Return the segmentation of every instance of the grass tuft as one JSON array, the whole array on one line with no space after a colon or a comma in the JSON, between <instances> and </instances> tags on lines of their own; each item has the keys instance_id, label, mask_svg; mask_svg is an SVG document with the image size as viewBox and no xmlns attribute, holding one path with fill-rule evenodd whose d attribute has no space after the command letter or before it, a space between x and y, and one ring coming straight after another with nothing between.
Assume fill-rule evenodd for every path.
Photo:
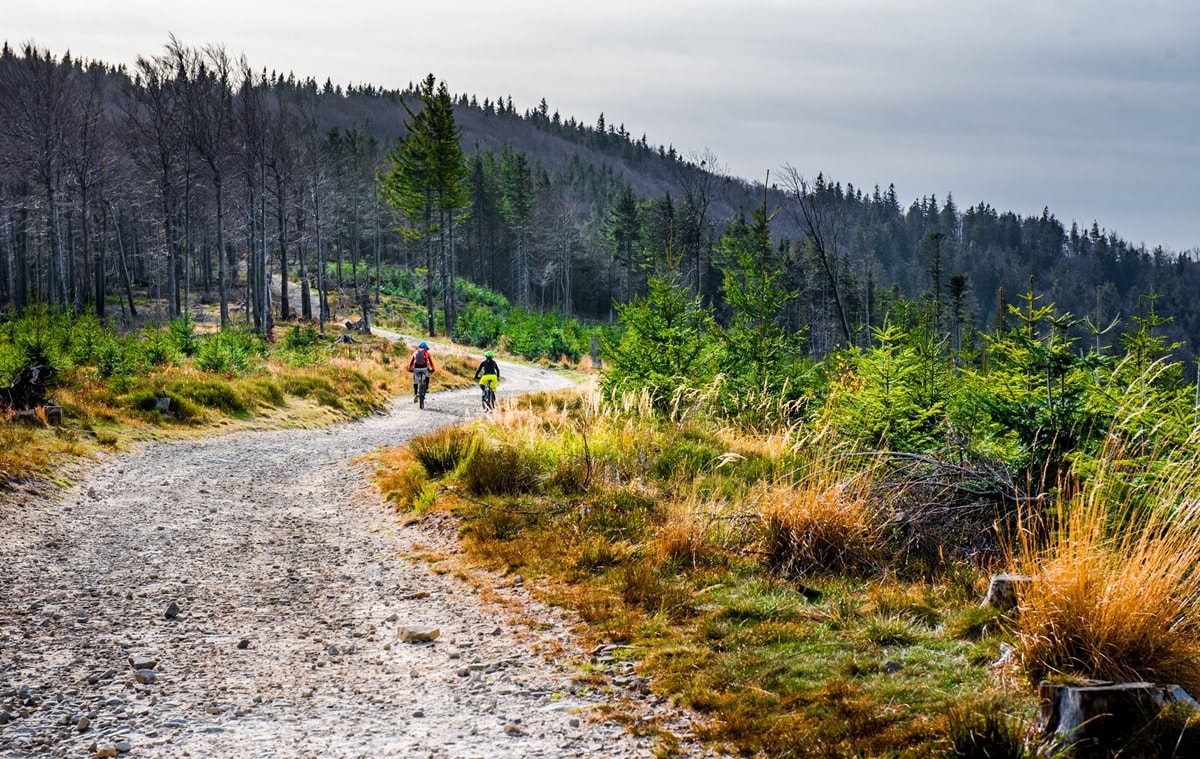
<instances>
[{"instance_id":1,"label":"grass tuft","mask_svg":"<svg viewBox=\"0 0 1200 759\"><path fill-rule=\"evenodd\" d=\"M916 642L921 637L914 621L906 615L894 614L871 617L864 628L864 637L870 642L880 646L908 646Z\"/></svg>"},{"instance_id":2,"label":"grass tuft","mask_svg":"<svg viewBox=\"0 0 1200 759\"><path fill-rule=\"evenodd\" d=\"M1026 530L1016 565L1036 578L1021 596L1017 645L1022 664L1032 679L1060 673L1104 680L1176 683L1193 693L1200 692L1200 611L1200 512L1195 474L1181 469L1153 487L1131 490L1119 484L1129 465L1110 457L1087 487L1076 487L1061 498L1047 539L1040 543L1036 537L1046 530Z\"/></svg>"},{"instance_id":3,"label":"grass tuft","mask_svg":"<svg viewBox=\"0 0 1200 759\"><path fill-rule=\"evenodd\" d=\"M424 468L407 447L401 447L382 452L378 457L376 472L376 482L386 500L396 504L401 511L417 511L419 507L429 505L430 493L437 493Z\"/></svg>"},{"instance_id":4,"label":"grass tuft","mask_svg":"<svg viewBox=\"0 0 1200 759\"><path fill-rule=\"evenodd\" d=\"M1021 720L1006 713L1004 704L995 700L967 702L951 708L947 714L948 736L951 747L951 756L963 759L1034 759L1040 755L1033 747L1027 746L1024 737L1027 730Z\"/></svg>"},{"instance_id":5,"label":"grass tuft","mask_svg":"<svg viewBox=\"0 0 1200 759\"><path fill-rule=\"evenodd\" d=\"M409 442L409 447L415 459L420 462L431 477L440 477L453 471L465 460L472 455L479 443L479 437L471 430L464 427L450 427L428 434L415 437Z\"/></svg>"},{"instance_id":6,"label":"grass tuft","mask_svg":"<svg viewBox=\"0 0 1200 759\"><path fill-rule=\"evenodd\" d=\"M626 603L639 607L653 614L662 614L669 618L681 618L687 616L693 611L691 592L672 576L666 576L663 566L646 558L623 565L621 576L621 584L622 596Z\"/></svg>"},{"instance_id":7,"label":"grass tuft","mask_svg":"<svg viewBox=\"0 0 1200 759\"><path fill-rule=\"evenodd\" d=\"M810 573L837 572L858 572L879 567L880 531L864 477L839 480L840 470L821 469L795 486L772 484L761 489L757 499L761 502L762 549L769 567L784 576L800 576Z\"/></svg>"},{"instance_id":8,"label":"grass tuft","mask_svg":"<svg viewBox=\"0 0 1200 759\"><path fill-rule=\"evenodd\" d=\"M511 444L480 444L464 463L461 473L461 481L467 491L475 495L515 495L531 493L537 490L543 474L541 468L532 451Z\"/></svg>"}]
</instances>

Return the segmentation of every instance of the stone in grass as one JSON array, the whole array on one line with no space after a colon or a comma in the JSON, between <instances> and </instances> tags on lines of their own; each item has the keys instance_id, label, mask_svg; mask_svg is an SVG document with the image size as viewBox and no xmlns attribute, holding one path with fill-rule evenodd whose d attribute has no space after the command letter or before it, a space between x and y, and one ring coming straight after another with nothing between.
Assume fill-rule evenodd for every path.
<instances>
[{"instance_id":1,"label":"stone in grass","mask_svg":"<svg viewBox=\"0 0 1200 759\"><path fill-rule=\"evenodd\" d=\"M398 631L400 639L404 642L414 643L431 642L437 639L440 635L440 629L435 627L409 626L399 626Z\"/></svg>"}]
</instances>

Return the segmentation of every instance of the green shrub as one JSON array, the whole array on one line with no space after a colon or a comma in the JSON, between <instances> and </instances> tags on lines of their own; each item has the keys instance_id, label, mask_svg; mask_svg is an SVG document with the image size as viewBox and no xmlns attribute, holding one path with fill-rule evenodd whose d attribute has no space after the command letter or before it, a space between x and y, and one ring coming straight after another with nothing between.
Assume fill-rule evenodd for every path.
<instances>
[{"instance_id":1,"label":"green shrub","mask_svg":"<svg viewBox=\"0 0 1200 759\"><path fill-rule=\"evenodd\" d=\"M508 299L502 294L460 278L456 281L457 285L457 291L467 304L484 306L494 312L502 315L506 314L510 306Z\"/></svg>"},{"instance_id":2,"label":"green shrub","mask_svg":"<svg viewBox=\"0 0 1200 759\"><path fill-rule=\"evenodd\" d=\"M273 353L273 358L277 361L284 363L293 368L299 368L310 367L321 363L327 358L327 354L321 346L310 346L291 349L281 348Z\"/></svg>"},{"instance_id":3,"label":"green shrub","mask_svg":"<svg viewBox=\"0 0 1200 759\"><path fill-rule=\"evenodd\" d=\"M37 306L26 310L25 314L6 325L5 335L14 347L12 358L16 361L11 370L8 379L23 367L44 364L63 370L71 365L68 349L70 344L71 318L69 314L61 313L53 314L44 306Z\"/></svg>"},{"instance_id":4,"label":"green shrub","mask_svg":"<svg viewBox=\"0 0 1200 759\"><path fill-rule=\"evenodd\" d=\"M98 347L94 356L97 372L101 378L118 378L127 377L133 374L138 366L129 344L124 340L114 337Z\"/></svg>"},{"instance_id":5,"label":"green shrub","mask_svg":"<svg viewBox=\"0 0 1200 759\"><path fill-rule=\"evenodd\" d=\"M252 397L266 404L276 407L281 407L285 405L284 394L280 384L271 379L242 380L242 385Z\"/></svg>"},{"instance_id":6,"label":"green shrub","mask_svg":"<svg viewBox=\"0 0 1200 759\"><path fill-rule=\"evenodd\" d=\"M0 384L8 385L19 370L26 365L24 353L9 340L0 341Z\"/></svg>"},{"instance_id":7,"label":"green shrub","mask_svg":"<svg viewBox=\"0 0 1200 759\"><path fill-rule=\"evenodd\" d=\"M316 346L320 341L320 336L316 326L310 323L304 325L292 324L286 333L282 342L282 347L292 351Z\"/></svg>"},{"instance_id":8,"label":"green shrub","mask_svg":"<svg viewBox=\"0 0 1200 759\"><path fill-rule=\"evenodd\" d=\"M230 382L206 380L202 381L180 382L169 383L166 393L174 399L185 399L200 407L213 409L232 416L239 416L248 413L248 405L246 400Z\"/></svg>"},{"instance_id":9,"label":"green shrub","mask_svg":"<svg viewBox=\"0 0 1200 759\"><path fill-rule=\"evenodd\" d=\"M665 410L675 393L682 388L703 386L713 374L713 346L711 338L715 325L710 314L684 284L675 277L652 276L648 279L648 294L616 307L625 328L617 340L611 336L602 343L605 366L603 382L607 397L614 398L628 392L649 392L658 410Z\"/></svg>"},{"instance_id":10,"label":"green shrub","mask_svg":"<svg viewBox=\"0 0 1200 759\"><path fill-rule=\"evenodd\" d=\"M168 417L178 422L192 421L202 416L201 412L197 405L185 398L165 390L157 390L144 387L131 392L121 400L121 405L134 409L139 417L158 424ZM165 413L158 406L159 399L163 397L169 398L169 407Z\"/></svg>"},{"instance_id":11,"label":"green shrub","mask_svg":"<svg viewBox=\"0 0 1200 759\"><path fill-rule=\"evenodd\" d=\"M173 320L168 323L167 332L171 343L177 352L187 357L193 357L199 352L200 342L194 331L194 323L189 314L185 313L182 317Z\"/></svg>"},{"instance_id":12,"label":"green shrub","mask_svg":"<svg viewBox=\"0 0 1200 759\"><path fill-rule=\"evenodd\" d=\"M280 380L282 392L300 398L314 399L320 405L340 410L345 409L339 393L333 384L323 377L305 374L282 376Z\"/></svg>"},{"instance_id":13,"label":"green shrub","mask_svg":"<svg viewBox=\"0 0 1200 759\"><path fill-rule=\"evenodd\" d=\"M249 332L227 329L207 337L201 342L195 357L196 368L206 372L235 375L244 373L250 369L254 356L260 352L261 345L256 337Z\"/></svg>"},{"instance_id":14,"label":"green shrub","mask_svg":"<svg viewBox=\"0 0 1200 759\"><path fill-rule=\"evenodd\" d=\"M504 326L503 317L496 312L489 308L469 303L464 308L455 326L455 342L480 347L489 347L497 344Z\"/></svg>"},{"instance_id":15,"label":"green shrub","mask_svg":"<svg viewBox=\"0 0 1200 759\"><path fill-rule=\"evenodd\" d=\"M169 330L151 328L144 331L142 339L134 344L138 355L139 363L147 367L155 367L164 366L174 363L177 356L181 355L176 343Z\"/></svg>"},{"instance_id":16,"label":"green shrub","mask_svg":"<svg viewBox=\"0 0 1200 759\"><path fill-rule=\"evenodd\" d=\"M332 383L327 379L321 376L308 374L289 374L280 378L284 392L297 397L307 397L322 393L332 393L336 392Z\"/></svg>"},{"instance_id":17,"label":"green shrub","mask_svg":"<svg viewBox=\"0 0 1200 759\"><path fill-rule=\"evenodd\" d=\"M598 334L597 330L584 328L575 321L552 312L542 313L513 309L509 314L500 343L505 349L528 360L546 359L553 360L565 359L575 363L589 350L592 334Z\"/></svg>"},{"instance_id":18,"label":"green shrub","mask_svg":"<svg viewBox=\"0 0 1200 759\"><path fill-rule=\"evenodd\" d=\"M150 389L143 389L130 393L126 400L126 404L130 407L140 411L147 412L156 410L159 394Z\"/></svg>"},{"instance_id":19,"label":"green shrub","mask_svg":"<svg viewBox=\"0 0 1200 759\"><path fill-rule=\"evenodd\" d=\"M62 321L54 320L61 326L66 328L64 347L72 365L90 365L95 363L98 350L102 349L116 337L115 333L103 324L89 311L71 320L70 315L62 314Z\"/></svg>"}]
</instances>

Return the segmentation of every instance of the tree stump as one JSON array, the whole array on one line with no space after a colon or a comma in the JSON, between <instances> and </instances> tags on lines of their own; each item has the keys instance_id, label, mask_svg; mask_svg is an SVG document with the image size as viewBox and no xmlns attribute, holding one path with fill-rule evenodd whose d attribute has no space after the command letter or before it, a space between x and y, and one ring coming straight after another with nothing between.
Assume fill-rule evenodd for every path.
<instances>
[{"instance_id":1,"label":"tree stump","mask_svg":"<svg viewBox=\"0 0 1200 759\"><path fill-rule=\"evenodd\" d=\"M1040 717L1039 728L1043 739L1059 747L1070 746L1103 750L1118 749L1134 733L1144 727L1165 707L1183 703L1198 710L1200 705L1178 685L1160 685L1144 682L1122 683L1099 683L1081 686L1070 686L1043 682L1039 685Z\"/></svg>"},{"instance_id":2,"label":"tree stump","mask_svg":"<svg viewBox=\"0 0 1200 759\"><path fill-rule=\"evenodd\" d=\"M987 594L982 603L985 606L991 606L1003 611L1008 611L1016 608L1018 604L1020 587L1032 582L1034 578L1026 575L1008 574L999 574L992 576Z\"/></svg>"}]
</instances>

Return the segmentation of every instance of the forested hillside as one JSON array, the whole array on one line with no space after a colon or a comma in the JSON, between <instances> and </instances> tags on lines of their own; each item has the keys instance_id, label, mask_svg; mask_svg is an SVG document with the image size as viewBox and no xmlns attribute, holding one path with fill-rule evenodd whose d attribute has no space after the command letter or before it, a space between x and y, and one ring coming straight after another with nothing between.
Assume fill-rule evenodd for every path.
<instances>
[{"instance_id":1,"label":"forested hillside","mask_svg":"<svg viewBox=\"0 0 1200 759\"><path fill-rule=\"evenodd\" d=\"M850 187L812 167L781 166L750 180L727 176L718 156L656 144L601 115L585 123L544 103L521 110L507 96L455 94L431 73L399 90L341 86L260 70L216 47L190 48L174 40L126 71L29 47L0 50L0 383L18 377L1 401L0 487L54 471L55 463L150 432L225 428L229 420L307 425L410 407L428 433L378 457L380 491L416 520L452 511L464 549L484 566L535 580L591 629L603 664L635 691L706 715L699 739L747 756L1042 756L1065 735L1036 737L1039 680L1171 683L1200 694L1200 390L1191 356L1200 325L1198 253L1135 247L1093 222L1064 224L1048 208L1033 217L931 194L905 205L894 186ZM528 359L592 370L591 349L603 363L585 388L518 397L529 385L504 386L499 407L474 415L475 394L437 394L454 413L429 416L406 401L405 344L325 333L325 321L356 310L365 334L373 320ZM1195 715L1168 710L1134 733L1124 757L1200 756ZM434 391L473 384L475 356L440 344ZM980 605L993 570L1021 583L1011 604ZM189 514L216 497L198 480ZM309 498L288 513L332 504Z\"/></svg>"},{"instance_id":2,"label":"forested hillside","mask_svg":"<svg viewBox=\"0 0 1200 759\"><path fill-rule=\"evenodd\" d=\"M545 103L523 110L502 94L451 95L452 113L465 162L465 199L433 232L449 239L450 265L429 282L441 302L457 276L492 287L525 307L553 309L586 319L611 320L614 305L646 291L648 273L670 267L722 319L727 318L720 240L745 210L766 206L781 280L796 296L787 304L787 328L804 337L802 350L819 357L843 345L869 345L872 329L907 313L905 303L932 303L939 329L969 350L980 332L997 327L1008 304L1031 289L1077 319L1069 328L1092 345L1115 345L1135 315L1155 319L1164 335L1192 344L1200 329L1200 307L1194 298L1200 267L1190 254L1132 245L1095 223L1066 225L1049 210L1026 218L979 201L962 209L951 196L925 195L905 207L895 188L844 186L813 167L767 167L758 179L731 178L709 151L681 153L600 116L586 123ZM417 83L398 90L368 85L345 87L258 69L218 47L190 48L173 39L126 71L28 46L0 53L0 308L12 315L37 302L131 320L139 313L134 291L150 293L172 317L197 301L221 303L222 321L243 320L259 330L280 317L314 318L309 292L355 300L378 287L381 264L425 268L430 228L419 234L380 194L380 180L422 101ZM275 296L265 284L279 274L292 285ZM433 328L447 330L444 313Z\"/></svg>"}]
</instances>

